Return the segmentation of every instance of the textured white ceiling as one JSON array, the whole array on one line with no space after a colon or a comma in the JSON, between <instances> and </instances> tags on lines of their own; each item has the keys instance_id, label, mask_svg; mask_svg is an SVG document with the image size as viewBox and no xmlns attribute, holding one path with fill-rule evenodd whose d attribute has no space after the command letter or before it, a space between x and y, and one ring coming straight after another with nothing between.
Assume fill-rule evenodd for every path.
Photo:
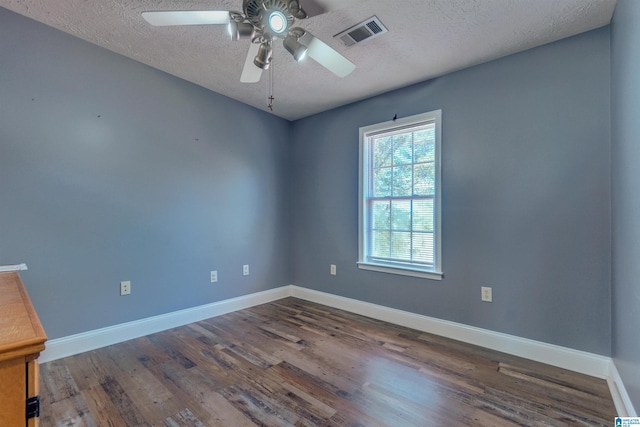
<instances>
[{"instance_id":1,"label":"textured white ceiling","mask_svg":"<svg viewBox=\"0 0 640 427\"><path fill-rule=\"evenodd\" d=\"M279 43L275 44L272 66L274 105L273 114L291 120L301 118L348 103L577 34L609 24L617 0L309 0L331 11L296 23L328 44L357 65L356 71L341 80L310 59L297 64ZM225 27L220 25L168 27L152 27L142 19L141 12L155 10L241 10L242 0L0 0L1 6L113 51L268 112L269 71L264 73L259 83L243 84L239 81L249 44L246 40L234 42L229 39ZM386 34L350 47L343 46L332 36L376 14L389 30Z\"/></svg>"}]
</instances>

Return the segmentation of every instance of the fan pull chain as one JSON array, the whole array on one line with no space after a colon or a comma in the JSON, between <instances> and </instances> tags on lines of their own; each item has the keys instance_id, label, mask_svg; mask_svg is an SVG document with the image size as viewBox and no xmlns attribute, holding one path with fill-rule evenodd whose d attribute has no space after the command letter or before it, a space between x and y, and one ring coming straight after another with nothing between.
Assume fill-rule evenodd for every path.
<instances>
[{"instance_id":1,"label":"fan pull chain","mask_svg":"<svg viewBox=\"0 0 640 427\"><path fill-rule=\"evenodd\" d=\"M273 64L272 62L269 68L269 77L268 98L268 107L270 111L273 111L273 102L275 98L273 96Z\"/></svg>"}]
</instances>

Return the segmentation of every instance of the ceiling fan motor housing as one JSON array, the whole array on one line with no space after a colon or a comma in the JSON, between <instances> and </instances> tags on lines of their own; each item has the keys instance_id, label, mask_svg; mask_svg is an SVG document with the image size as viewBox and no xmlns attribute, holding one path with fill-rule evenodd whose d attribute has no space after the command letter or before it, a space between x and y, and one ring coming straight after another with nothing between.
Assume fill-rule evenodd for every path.
<instances>
[{"instance_id":1,"label":"ceiling fan motor housing","mask_svg":"<svg viewBox=\"0 0 640 427\"><path fill-rule=\"evenodd\" d=\"M287 29L291 27L297 17L293 14L299 15L301 10L297 1L286 2L282 0L244 0L243 5L244 14L254 27L266 36L277 37L285 37L287 33ZM273 15L278 25L269 22ZM293 3L295 7L288 7Z\"/></svg>"}]
</instances>

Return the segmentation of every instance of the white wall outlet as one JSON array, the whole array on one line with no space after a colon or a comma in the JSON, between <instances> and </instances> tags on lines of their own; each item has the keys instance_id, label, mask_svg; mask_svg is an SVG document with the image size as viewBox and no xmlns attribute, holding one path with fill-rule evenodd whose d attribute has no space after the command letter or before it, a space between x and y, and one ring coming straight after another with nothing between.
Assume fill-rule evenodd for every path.
<instances>
[{"instance_id":1,"label":"white wall outlet","mask_svg":"<svg viewBox=\"0 0 640 427\"><path fill-rule=\"evenodd\" d=\"M336 275L336 265L332 264L330 266L330 274L332 275Z\"/></svg>"},{"instance_id":2,"label":"white wall outlet","mask_svg":"<svg viewBox=\"0 0 640 427\"><path fill-rule=\"evenodd\" d=\"M243 275L245 276L249 275L249 265L243 265Z\"/></svg>"},{"instance_id":3,"label":"white wall outlet","mask_svg":"<svg viewBox=\"0 0 640 427\"><path fill-rule=\"evenodd\" d=\"M131 282L129 281L121 281L120 284L120 295L127 295L131 294Z\"/></svg>"},{"instance_id":4,"label":"white wall outlet","mask_svg":"<svg viewBox=\"0 0 640 427\"><path fill-rule=\"evenodd\" d=\"M211 271L210 274L210 282L213 283L217 282L218 280L218 272L216 271Z\"/></svg>"},{"instance_id":5,"label":"white wall outlet","mask_svg":"<svg viewBox=\"0 0 640 427\"><path fill-rule=\"evenodd\" d=\"M492 302L492 288L490 287L481 287L481 300L485 302Z\"/></svg>"}]
</instances>

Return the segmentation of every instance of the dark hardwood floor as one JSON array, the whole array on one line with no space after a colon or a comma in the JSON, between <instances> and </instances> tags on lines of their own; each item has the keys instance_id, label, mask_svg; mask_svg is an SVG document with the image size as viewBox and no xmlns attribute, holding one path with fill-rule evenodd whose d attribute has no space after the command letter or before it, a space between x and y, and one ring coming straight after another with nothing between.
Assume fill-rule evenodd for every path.
<instances>
[{"instance_id":1,"label":"dark hardwood floor","mask_svg":"<svg viewBox=\"0 0 640 427\"><path fill-rule=\"evenodd\" d=\"M612 426L615 409L605 381L300 300L288 298L41 365L41 426L234 426L422 426L593 425Z\"/></svg>"}]
</instances>

